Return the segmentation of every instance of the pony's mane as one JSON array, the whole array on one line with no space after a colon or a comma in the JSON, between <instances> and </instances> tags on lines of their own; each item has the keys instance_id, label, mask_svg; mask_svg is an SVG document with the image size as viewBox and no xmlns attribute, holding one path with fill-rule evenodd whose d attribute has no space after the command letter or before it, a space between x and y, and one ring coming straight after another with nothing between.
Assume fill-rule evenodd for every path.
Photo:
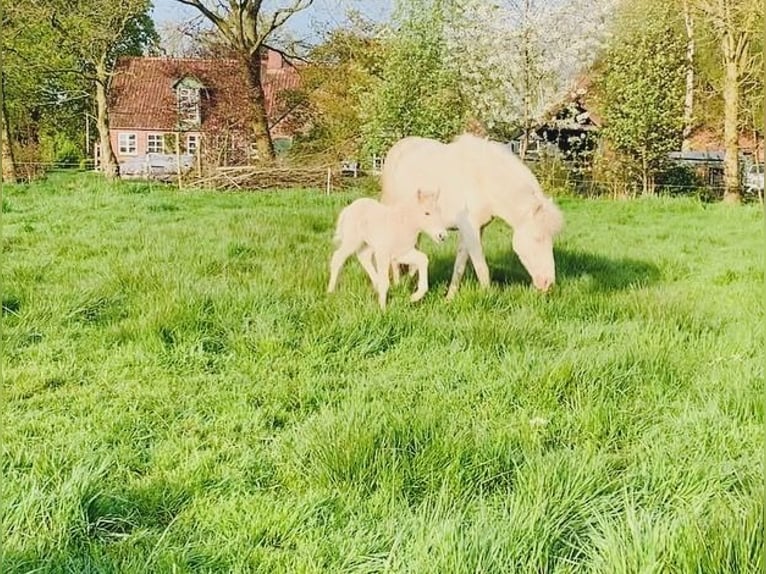
<instances>
[{"instance_id":1,"label":"pony's mane","mask_svg":"<svg viewBox=\"0 0 766 574\"><path fill-rule=\"evenodd\" d=\"M559 234L564 229L564 217L561 211L550 198L543 196L539 198L539 204L533 209L532 218L536 227L542 232L547 235L553 237Z\"/></svg>"},{"instance_id":2,"label":"pony's mane","mask_svg":"<svg viewBox=\"0 0 766 574\"><path fill-rule=\"evenodd\" d=\"M484 161L489 161L504 173L504 177L518 181L521 176L527 180L533 200L531 219L536 228L544 234L552 237L560 233L564 226L564 217L562 212L550 198L545 195L537 179L533 173L523 161L505 145L487 138L481 138L469 133L463 133L453 140L454 144L469 149Z\"/></svg>"}]
</instances>

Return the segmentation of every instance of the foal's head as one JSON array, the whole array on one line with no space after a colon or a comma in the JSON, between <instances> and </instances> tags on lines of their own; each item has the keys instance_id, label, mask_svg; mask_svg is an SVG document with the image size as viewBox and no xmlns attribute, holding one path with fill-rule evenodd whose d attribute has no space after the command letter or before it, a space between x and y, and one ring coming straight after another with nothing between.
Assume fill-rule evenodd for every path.
<instances>
[{"instance_id":1,"label":"foal's head","mask_svg":"<svg viewBox=\"0 0 766 574\"><path fill-rule=\"evenodd\" d=\"M419 229L425 232L436 242L442 242L447 236L447 229L438 204L439 191L434 192L424 191L419 188L417 195L413 212Z\"/></svg>"}]
</instances>

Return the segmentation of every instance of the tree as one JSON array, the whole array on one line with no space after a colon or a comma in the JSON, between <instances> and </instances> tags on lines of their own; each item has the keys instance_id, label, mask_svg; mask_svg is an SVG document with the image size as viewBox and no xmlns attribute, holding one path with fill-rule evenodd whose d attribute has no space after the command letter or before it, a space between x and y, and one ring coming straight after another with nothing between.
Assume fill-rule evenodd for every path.
<instances>
[{"instance_id":1,"label":"tree","mask_svg":"<svg viewBox=\"0 0 766 574\"><path fill-rule=\"evenodd\" d=\"M121 55L142 53L147 45L157 40L152 21L148 14L151 7L150 0L48 0L40 5L40 15L44 21L48 21L55 31L62 50L74 57L77 66L70 71L81 76L94 86L102 170L110 178L118 175L118 166L110 140L107 96L115 61Z\"/></svg>"},{"instance_id":2,"label":"tree","mask_svg":"<svg viewBox=\"0 0 766 574\"><path fill-rule=\"evenodd\" d=\"M1 86L3 99L2 114L4 135L3 139L4 169L6 181L22 176L22 171L34 172L32 164L52 159L41 155L41 133L49 134L58 133L58 141L77 141L81 135L84 100L82 96L83 85L67 72L75 66L74 60L62 51L48 22L38 18L37 5L0 0L3 33L0 42L4 60ZM80 122L75 126L71 120L75 113ZM19 158L24 165L17 170L15 163Z\"/></svg>"},{"instance_id":3,"label":"tree","mask_svg":"<svg viewBox=\"0 0 766 574\"><path fill-rule=\"evenodd\" d=\"M748 75L762 73L757 67L758 61L751 50L753 38L756 34L756 22L763 19L763 4L759 2L744 2L740 0L696 0L695 5L707 23L717 43L723 75L722 85L725 158L724 163L724 202L737 203L741 201L739 163L739 140L741 93Z\"/></svg>"},{"instance_id":4,"label":"tree","mask_svg":"<svg viewBox=\"0 0 766 574\"><path fill-rule=\"evenodd\" d=\"M603 100L604 136L630 169L639 174L644 195L654 194L654 177L665 161L668 152L679 147L684 124L685 56L685 38L680 29L681 23L673 7L659 0L627 5L618 18L618 31L605 55L602 76L598 82Z\"/></svg>"},{"instance_id":5,"label":"tree","mask_svg":"<svg viewBox=\"0 0 766 574\"><path fill-rule=\"evenodd\" d=\"M445 19L444 3L439 0L420 0L399 4L395 19L399 27L396 33L388 36L389 47L382 71L382 77L362 101L363 133L365 152L372 154L381 154L397 140L406 136L415 135L444 140L458 134L465 125L468 109L462 95L458 75L445 64L447 46L442 35Z\"/></svg>"},{"instance_id":6,"label":"tree","mask_svg":"<svg viewBox=\"0 0 766 574\"><path fill-rule=\"evenodd\" d=\"M0 46L0 158L2 168L0 176L3 182L15 182L17 179L16 166L10 134L6 87L6 68L5 55L7 51L8 36L15 37L19 32L18 22L14 22L9 15L9 6L2 5L2 20L0 24L3 30Z\"/></svg>"},{"instance_id":7,"label":"tree","mask_svg":"<svg viewBox=\"0 0 766 574\"><path fill-rule=\"evenodd\" d=\"M382 77L387 48L386 42L378 38L380 25L370 21L356 13L351 13L349 27L331 30L324 40L307 54L308 65L303 68L301 75L301 87L294 93L288 95L287 109L295 110L291 123L298 134L294 148L299 153L313 153L328 152L337 158L354 156L359 153L362 143L360 135L363 121L361 114L362 99Z\"/></svg>"},{"instance_id":8,"label":"tree","mask_svg":"<svg viewBox=\"0 0 766 574\"><path fill-rule=\"evenodd\" d=\"M742 83L742 111L740 124L742 129L752 136L756 161L758 161L759 152L763 151L764 132L765 126L764 121L766 110L766 103L763 98L766 91L766 79L763 73L758 73L758 70L763 70L764 62L764 52L763 37L756 35L753 39L751 50L753 57L746 76Z\"/></svg>"},{"instance_id":9,"label":"tree","mask_svg":"<svg viewBox=\"0 0 766 574\"><path fill-rule=\"evenodd\" d=\"M560 98L570 82L580 73L588 69L599 53L606 39L606 21L615 7L613 0L579 0L552 5L544 0L468 0L452 3L445 35L449 65L460 77L461 84L472 106L491 133L522 131L522 155L531 130L546 110Z\"/></svg>"},{"instance_id":10,"label":"tree","mask_svg":"<svg viewBox=\"0 0 766 574\"><path fill-rule=\"evenodd\" d=\"M694 100L695 78L695 49L694 18L690 4L690 0L682 0L682 6L686 35L686 73L684 107L684 119L683 136L681 148L684 151L689 150L691 142L690 138L694 127Z\"/></svg>"},{"instance_id":11,"label":"tree","mask_svg":"<svg viewBox=\"0 0 766 574\"><path fill-rule=\"evenodd\" d=\"M1 112L0 119L0 125L2 129L0 136L1 145L0 148L2 167L2 181L12 183L17 181L17 176L16 167L9 127L9 115L7 109L5 84L6 86L4 66L0 59L0 108Z\"/></svg>"},{"instance_id":12,"label":"tree","mask_svg":"<svg viewBox=\"0 0 766 574\"><path fill-rule=\"evenodd\" d=\"M287 22L294 15L307 9L313 4L313 0L292 0L268 13L264 10L263 0L230 0L227 5L219 0L176 0L177 2L196 8L215 28L233 55L240 60L246 70L255 120L253 130L259 155L262 159L273 160L275 156L274 148L269 128L265 96L262 79L261 54L267 43Z\"/></svg>"}]
</instances>

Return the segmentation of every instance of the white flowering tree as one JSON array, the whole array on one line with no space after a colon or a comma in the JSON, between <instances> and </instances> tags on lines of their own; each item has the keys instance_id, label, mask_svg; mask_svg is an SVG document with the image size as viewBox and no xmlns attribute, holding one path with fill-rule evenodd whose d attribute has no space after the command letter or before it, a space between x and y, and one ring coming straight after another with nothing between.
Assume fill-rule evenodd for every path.
<instances>
[{"instance_id":1,"label":"white flowering tree","mask_svg":"<svg viewBox=\"0 0 766 574\"><path fill-rule=\"evenodd\" d=\"M548 108L560 98L577 75L592 65L607 37L607 23L617 0L576 0L552 4L549 0L465 0L452 4L444 34L448 57L447 64L459 73L464 96L469 99L476 114L493 134L521 130L523 134L522 155L530 132Z\"/></svg>"}]
</instances>

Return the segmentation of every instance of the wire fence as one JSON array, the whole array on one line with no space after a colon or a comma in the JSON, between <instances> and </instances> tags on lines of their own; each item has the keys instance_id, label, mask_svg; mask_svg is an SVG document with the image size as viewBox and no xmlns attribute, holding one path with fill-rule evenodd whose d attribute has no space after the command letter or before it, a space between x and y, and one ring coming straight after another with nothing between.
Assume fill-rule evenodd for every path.
<instances>
[{"instance_id":1,"label":"wire fence","mask_svg":"<svg viewBox=\"0 0 766 574\"><path fill-rule=\"evenodd\" d=\"M354 185L354 181L377 176L379 172L374 161L357 163L355 167L344 166L344 162L337 160L333 149L316 153L295 155L286 160L269 165L259 164L244 166L221 166L207 169L202 175L190 170L183 173L180 179L173 173L164 178L155 177L151 174L145 174L148 180L163 179L167 183L214 189L241 190L274 188L299 186L303 183L305 187L328 189L342 188ZM565 194L592 197L635 197L642 194L641 181L604 179L571 171L546 174L532 167L545 190L555 194ZM66 162L36 161L14 161L17 179L21 183L28 183L43 178L50 172L63 171L98 172L92 160ZM692 195L711 200L723 197L726 186L708 182L690 183L668 183L659 181L652 187L656 195ZM745 199L752 198L763 202L763 190L743 185L739 187Z\"/></svg>"}]
</instances>

